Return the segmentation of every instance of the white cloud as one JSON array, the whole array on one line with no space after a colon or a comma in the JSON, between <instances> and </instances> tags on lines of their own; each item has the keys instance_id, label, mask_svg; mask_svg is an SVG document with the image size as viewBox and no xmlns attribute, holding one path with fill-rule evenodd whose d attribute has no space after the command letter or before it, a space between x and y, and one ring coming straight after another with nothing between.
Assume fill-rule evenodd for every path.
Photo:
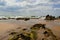
<instances>
[{"instance_id":1,"label":"white cloud","mask_svg":"<svg viewBox=\"0 0 60 40\"><path fill-rule=\"evenodd\" d=\"M28 2L28 5L35 5L43 3L48 3L50 1L48 0L31 0L26 2Z\"/></svg>"},{"instance_id":2,"label":"white cloud","mask_svg":"<svg viewBox=\"0 0 60 40\"><path fill-rule=\"evenodd\" d=\"M15 1L17 0L5 0L6 4L6 6L22 6L22 7L27 5L29 3L27 1L17 2Z\"/></svg>"},{"instance_id":3,"label":"white cloud","mask_svg":"<svg viewBox=\"0 0 60 40\"><path fill-rule=\"evenodd\" d=\"M20 6L32 5L36 5L40 3L48 3L50 1L48 0L24 0L21 2L16 2L16 0L4 0L7 4L5 5L10 6L19 5L17 6L21 5Z\"/></svg>"},{"instance_id":4,"label":"white cloud","mask_svg":"<svg viewBox=\"0 0 60 40\"><path fill-rule=\"evenodd\" d=\"M24 7L29 4L25 1L22 2L19 2L15 4L18 6Z\"/></svg>"},{"instance_id":5,"label":"white cloud","mask_svg":"<svg viewBox=\"0 0 60 40\"><path fill-rule=\"evenodd\" d=\"M54 8L54 10L60 10L60 8Z\"/></svg>"},{"instance_id":6,"label":"white cloud","mask_svg":"<svg viewBox=\"0 0 60 40\"><path fill-rule=\"evenodd\" d=\"M50 14L54 13L54 11L59 9L60 10L59 8L54 8L53 5L56 4L60 4L60 1L56 2L50 2L50 0L24 0L17 2L15 1L17 0L2 0L6 2L6 5L4 7L3 5L3 10L7 11L6 12L10 11L12 13L11 11L15 12L24 13L22 14L27 13L28 14L33 13L39 13L37 14L42 13L52 13ZM2 8L2 6L0 6L0 8ZM57 12L58 12L58 11L57 10ZM33 14L31 14L31 15L32 15ZM0 10L1 10L1 9L0 9Z\"/></svg>"},{"instance_id":7,"label":"white cloud","mask_svg":"<svg viewBox=\"0 0 60 40\"><path fill-rule=\"evenodd\" d=\"M5 0L6 4L6 6L12 6L16 5L16 4L15 0Z\"/></svg>"},{"instance_id":8,"label":"white cloud","mask_svg":"<svg viewBox=\"0 0 60 40\"><path fill-rule=\"evenodd\" d=\"M37 0L37 2L42 3L48 3L50 1L48 0Z\"/></svg>"}]
</instances>

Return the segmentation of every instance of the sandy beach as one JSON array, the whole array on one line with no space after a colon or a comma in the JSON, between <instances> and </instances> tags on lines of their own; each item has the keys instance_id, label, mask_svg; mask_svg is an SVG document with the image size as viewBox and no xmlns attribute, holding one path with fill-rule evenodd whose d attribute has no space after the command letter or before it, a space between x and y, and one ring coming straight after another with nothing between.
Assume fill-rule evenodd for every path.
<instances>
[{"instance_id":1,"label":"sandy beach","mask_svg":"<svg viewBox=\"0 0 60 40\"><path fill-rule=\"evenodd\" d=\"M0 20L0 40L8 40L4 37L7 37L9 33L9 31L15 30L20 27L23 28L28 28L35 24L39 23L46 24L46 27L51 29L54 34L59 37L60 37L60 20L51 21L47 21L40 19L31 19L27 21L21 20Z\"/></svg>"}]
</instances>

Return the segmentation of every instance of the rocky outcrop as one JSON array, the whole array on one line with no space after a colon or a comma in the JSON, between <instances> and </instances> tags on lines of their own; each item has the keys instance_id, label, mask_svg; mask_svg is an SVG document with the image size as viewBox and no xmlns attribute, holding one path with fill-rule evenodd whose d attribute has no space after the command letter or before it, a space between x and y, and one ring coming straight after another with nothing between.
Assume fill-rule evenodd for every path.
<instances>
[{"instance_id":1,"label":"rocky outcrop","mask_svg":"<svg viewBox=\"0 0 60 40\"><path fill-rule=\"evenodd\" d=\"M46 20L55 20L56 19L55 16L53 16L47 15L45 19Z\"/></svg>"},{"instance_id":2,"label":"rocky outcrop","mask_svg":"<svg viewBox=\"0 0 60 40\"><path fill-rule=\"evenodd\" d=\"M54 34L52 31L53 30L49 30L51 29L45 27L45 24L36 24L34 25L29 29L26 28L18 31L19 32L11 32L9 35L9 36L8 40L59 40Z\"/></svg>"}]
</instances>

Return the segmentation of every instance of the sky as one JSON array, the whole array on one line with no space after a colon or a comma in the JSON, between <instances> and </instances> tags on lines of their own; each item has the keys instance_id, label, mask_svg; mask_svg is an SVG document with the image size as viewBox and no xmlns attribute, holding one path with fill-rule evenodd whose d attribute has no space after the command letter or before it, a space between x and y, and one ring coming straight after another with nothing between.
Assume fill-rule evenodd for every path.
<instances>
[{"instance_id":1,"label":"sky","mask_svg":"<svg viewBox=\"0 0 60 40\"><path fill-rule=\"evenodd\" d=\"M23 16L43 16L48 14L56 16L60 16L60 0L0 0L0 15L9 16L9 15L13 15L18 16L18 15Z\"/></svg>"}]
</instances>

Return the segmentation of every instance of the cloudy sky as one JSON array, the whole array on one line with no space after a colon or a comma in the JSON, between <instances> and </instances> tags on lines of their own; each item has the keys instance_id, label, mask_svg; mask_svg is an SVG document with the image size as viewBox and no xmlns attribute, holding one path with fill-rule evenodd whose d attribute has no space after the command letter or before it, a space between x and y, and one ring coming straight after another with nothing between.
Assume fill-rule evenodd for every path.
<instances>
[{"instance_id":1,"label":"cloudy sky","mask_svg":"<svg viewBox=\"0 0 60 40\"><path fill-rule=\"evenodd\" d=\"M60 0L0 0L0 15L15 15L28 16L32 16L33 15L38 16L50 14L51 15L59 16L60 14Z\"/></svg>"}]
</instances>

